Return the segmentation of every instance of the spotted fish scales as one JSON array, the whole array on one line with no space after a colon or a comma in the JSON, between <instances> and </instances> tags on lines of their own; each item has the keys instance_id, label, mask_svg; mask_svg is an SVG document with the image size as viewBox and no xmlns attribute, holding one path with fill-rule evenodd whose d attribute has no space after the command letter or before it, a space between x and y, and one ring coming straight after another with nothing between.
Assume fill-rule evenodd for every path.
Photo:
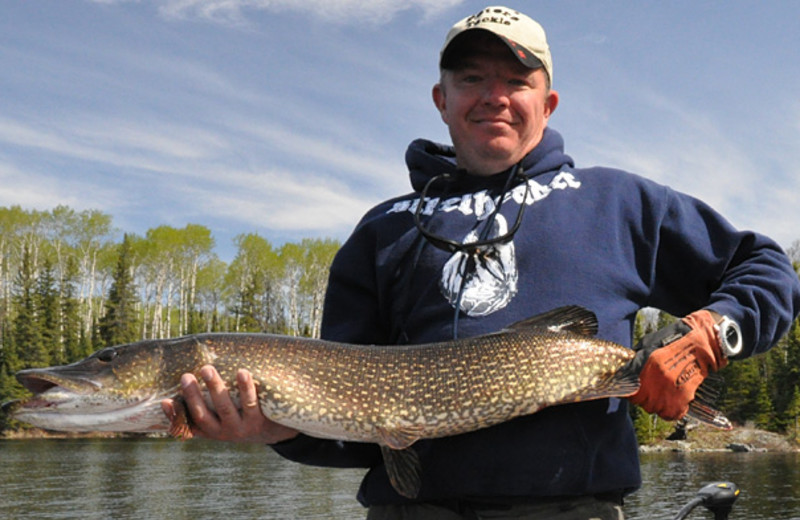
<instances>
[{"instance_id":1,"label":"spotted fish scales","mask_svg":"<svg viewBox=\"0 0 800 520\"><path fill-rule=\"evenodd\" d=\"M393 485L403 494L414 497L419 487L418 461L412 446L418 439L450 436L480 429L555 405L634 393L638 388L638 375L627 366L634 352L619 345L594 338L597 328L595 315L581 307L565 307L516 323L501 331L476 337L421 345L390 346L366 346L265 334L200 334L175 339L146 341L108 348L72 365L19 371L17 378L36 395L12 406L14 418L47 429L71 431L117 431L134 432L177 431L161 411L159 402L165 398L179 398L180 376L188 371L197 374L204 364L213 364L232 389L239 368L249 369L257 386L261 411L272 420L314 437L380 444Z\"/></svg>"}]
</instances>

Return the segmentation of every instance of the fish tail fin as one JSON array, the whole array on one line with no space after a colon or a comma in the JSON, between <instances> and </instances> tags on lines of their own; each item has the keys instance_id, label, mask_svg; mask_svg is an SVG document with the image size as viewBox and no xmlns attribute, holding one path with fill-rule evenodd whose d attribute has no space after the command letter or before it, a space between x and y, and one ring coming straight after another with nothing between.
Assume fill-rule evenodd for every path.
<instances>
[{"instance_id":1,"label":"fish tail fin","mask_svg":"<svg viewBox=\"0 0 800 520\"><path fill-rule=\"evenodd\" d=\"M710 374L698 388L695 393L695 398L689 405L688 416L698 421L723 430L731 430L733 427L731 421L721 412L715 409L714 406L720 395L720 386L723 382L722 378L716 374Z\"/></svg>"}]
</instances>

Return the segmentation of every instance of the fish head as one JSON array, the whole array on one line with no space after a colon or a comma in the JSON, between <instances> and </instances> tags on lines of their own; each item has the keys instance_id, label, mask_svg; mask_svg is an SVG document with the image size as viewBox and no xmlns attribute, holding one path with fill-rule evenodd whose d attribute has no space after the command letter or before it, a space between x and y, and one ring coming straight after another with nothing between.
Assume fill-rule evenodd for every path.
<instances>
[{"instance_id":1,"label":"fish head","mask_svg":"<svg viewBox=\"0 0 800 520\"><path fill-rule=\"evenodd\" d=\"M167 430L169 423L160 408L160 400L178 395L180 375L186 371L194 371L200 367L191 366L191 360L196 358L196 343L188 337L169 342L146 341L105 348L77 362L67 365L22 370L15 374L20 383L35 395L7 406L12 418L41 428L60 431L93 431L142 432Z\"/></svg>"}]
</instances>

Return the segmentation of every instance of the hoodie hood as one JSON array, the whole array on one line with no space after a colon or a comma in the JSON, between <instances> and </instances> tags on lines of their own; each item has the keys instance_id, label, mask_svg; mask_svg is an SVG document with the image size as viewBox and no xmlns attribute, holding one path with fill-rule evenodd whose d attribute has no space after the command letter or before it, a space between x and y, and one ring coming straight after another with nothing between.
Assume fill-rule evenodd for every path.
<instances>
[{"instance_id":1,"label":"hoodie hood","mask_svg":"<svg viewBox=\"0 0 800 520\"><path fill-rule=\"evenodd\" d=\"M409 172L411 185L416 192L421 192L431 178L444 173L452 173L467 176L471 185L493 185L497 182L505 182L507 170L488 177L469 176L464 170L459 170L456 164L455 149L451 146L437 143L423 139L417 139L410 144L407 150L405 158ZM574 167L574 163L571 157L564 153L564 140L556 130L546 127L541 142L522 160L524 174L531 178L543 173L559 170L564 166Z\"/></svg>"}]
</instances>

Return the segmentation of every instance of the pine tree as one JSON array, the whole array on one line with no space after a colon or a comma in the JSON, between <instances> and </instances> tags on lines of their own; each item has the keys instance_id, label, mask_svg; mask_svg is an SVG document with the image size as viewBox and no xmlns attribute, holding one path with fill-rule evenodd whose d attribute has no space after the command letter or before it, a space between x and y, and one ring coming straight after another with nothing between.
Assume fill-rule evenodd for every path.
<instances>
[{"instance_id":1,"label":"pine tree","mask_svg":"<svg viewBox=\"0 0 800 520\"><path fill-rule=\"evenodd\" d=\"M42 337L43 346L48 353L50 364L64 364L66 360L61 339L60 326L60 299L55 284L53 266L49 260L45 260L36 284L36 290L35 299L37 311L37 316Z\"/></svg>"},{"instance_id":2,"label":"pine tree","mask_svg":"<svg viewBox=\"0 0 800 520\"><path fill-rule=\"evenodd\" d=\"M261 306L258 299L264 292L260 283L262 279L254 273L250 277L243 289L240 293L237 311L239 315L239 330L243 332L263 332L265 329L263 325L263 321L259 321Z\"/></svg>"},{"instance_id":3,"label":"pine tree","mask_svg":"<svg viewBox=\"0 0 800 520\"><path fill-rule=\"evenodd\" d=\"M0 404L22 397L26 392L16 379L14 373L22 366L15 353L13 343L13 337L9 337L4 344L0 358L0 389Z\"/></svg>"},{"instance_id":4,"label":"pine tree","mask_svg":"<svg viewBox=\"0 0 800 520\"><path fill-rule=\"evenodd\" d=\"M787 431L791 434L791 438L796 441L800 441L800 386L794 386L792 397L786 411L786 414L788 426Z\"/></svg>"},{"instance_id":5,"label":"pine tree","mask_svg":"<svg viewBox=\"0 0 800 520\"><path fill-rule=\"evenodd\" d=\"M15 357L20 365L10 367L12 372L23 368L49 366L50 358L44 344L40 321L38 317L36 297L36 283L35 268L32 264L30 251L26 245L23 250L20 268L15 283L16 294L14 300L16 311L16 315L13 321L14 333Z\"/></svg>"},{"instance_id":6,"label":"pine tree","mask_svg":"<svg viewBox=\"0 0 800 520\"><path fill-rule=\"evenodd\" d=\"M794 421L790 409L793 396L791 391L800 385L800 320L796 320L789 332L768 354L774 366L774 375L771 387L774 405L778 419L778 426L784 428L791 427Z\"/></svg>"},{"instance_id":7,"label":"pine tree","mask_svg":"<svg viewBox=\"0 0 800 520\"><path fill-rule=\"evenodd\" d=\"M773 430L775 427L775 415L773 406L769 394L766 380L762 379L758 387L758 391L756 395L756 413L754 418L755 424L758 428Z\"/></svg>"},{"instance_id":8,"label":"pine tree","mask_svg":"<svg viewBox=\"0 0 800 520\"><path fill-rule=\"evenodd\" d=\"M119 248L119 254L112 285L110 289L104 314L99 323L100 337L104 345L109 346L133 342L140 338L136 307L137 302L134 282L131 271L131 246L129 237L126 233Z\"/></svg>"},{"instance_id":9,"label":"pine tree","mask_svg":"<svg viewBox=\"0 0 800 520\"><path fill-rule=\"evenodd\" d=\"M21 386L12 373L8 370L7 366L3 365L0 368L0 402L4 403L10 401L24 397L27 391ZM13 425L8 416L0 410L0 432Z\"/></svg>"},{"instance_id":10,"label":"pine tree","mask_svg":"<svg viewBox=\"0 0 800 520\"><path fill-rule=\"evenodd\" d=\"M91 350L82 339L84 335L80 317L79 302L77 296L76 286L78 274L78 266L75 257L70 257L67 261L65 272L59 291L61 295L61 326L64 352L68 363L80 360L88 355Z\"/></svg>"},{"instance_id":11,"label":"pine tree","mask_svg":"<svg viewBox=\"0 0 800 520\"><path fill-rule=\"evenodd\" d=\"M761 383L762 378L760 374L758 358L750 358L743 361L736 361L731 363L720 372L725 382L722 388L721 404L720 408L724 411L728 418L735 423L743 424L749 420L753 420L757 412L757 396Z\"/></svg>"}]
</instances>

